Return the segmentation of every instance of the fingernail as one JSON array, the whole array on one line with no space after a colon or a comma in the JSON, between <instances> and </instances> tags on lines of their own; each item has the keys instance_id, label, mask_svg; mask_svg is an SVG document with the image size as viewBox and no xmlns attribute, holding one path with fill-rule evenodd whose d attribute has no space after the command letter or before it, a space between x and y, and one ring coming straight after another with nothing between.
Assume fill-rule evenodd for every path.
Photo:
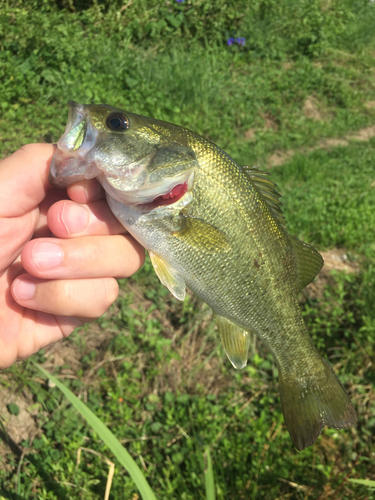
<instances>
[{"instance_id":1,"label":"fingernail","mask_svg":"<svg viewBox=\"0 0 375 500\"><path fill-rule=\"evenodd\" d=\"M34 297L36 285L32 281L22 278L20 278L15 281L13 288L13 292L17 299L21 301L25 300L29 300Z\"/></svg>"},{"instance_id":2,"label":"fingernail","mask_svg":"<svg viewBox=\"0 0 375 500\"><path fill-rule=\"evenodd\" d=\"M56 244L48 242L39 242L33 247L32 254L32 258L34 262L37 266L39 270L43 271L51 269L56 267L62 263L64 254L60 246Z\"/></svg>"},{"instance_id":3,"label":"fingernail","mask_svg":"<svg viewBox=\"0 0 375 500\"><path fill-rule=\"evenodd\" d=\"M79 233L85 230L89 223L89 213L86 207L79 205L72 204L71 202L66 202L63 208L62 214L61 218L66 230L70 234Z\"/></svg>"}]
</instances>

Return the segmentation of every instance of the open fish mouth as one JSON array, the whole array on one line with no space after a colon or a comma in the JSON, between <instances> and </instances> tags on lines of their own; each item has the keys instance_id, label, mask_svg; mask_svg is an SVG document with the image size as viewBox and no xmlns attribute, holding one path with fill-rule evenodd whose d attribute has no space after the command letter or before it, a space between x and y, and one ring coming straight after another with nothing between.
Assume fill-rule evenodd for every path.
<instances>
[{"instance_id":1,"label":"open fish mouth","mask_svg":"<svg viewBox=\"0 0 375 500\"><path fill-rule=\"evenodd\" d=\"M172 209L172 206L177 205L182 207L187 205L192 199L192 190L194 177L194 173L190 171L188 174L180 175L176 178L170 180L163 190L159 189L157 195L154 189L152 198L142 200L138 202L138 206L143 208L146 211L154 211L166 209L170 206Z\"/></svg>"},{"instance_id":2,"label":"open fish mouth","mask_svg":"<svg viewBox=\"0 0 375 500\"><path fill-rule=\"evenodd\" d=\"M175 185L169 192L169 193L157 196L151 203L146 204L152 209L158 208L159 207L173 204L180 200L188 191L188 180L180 184Z\"/></svg>"},{"instance_id":3,"label":"open fish mouth","mask_svg":"<svg viewBox=\"0 0 375 500\"><path fill-rule=\"evenodd\" d=\"M121 203L138 207L146 212L180 203L184 206L190 202L192 197L192 190L194 174L192 171L189 171L169 179L162 179L158 182L147 184L141 189L120 192L116 190L116 181L113 179L106 179L105 185L105 189L109 189L110 193L115 199Z\"/></svg>"}]
</instances>

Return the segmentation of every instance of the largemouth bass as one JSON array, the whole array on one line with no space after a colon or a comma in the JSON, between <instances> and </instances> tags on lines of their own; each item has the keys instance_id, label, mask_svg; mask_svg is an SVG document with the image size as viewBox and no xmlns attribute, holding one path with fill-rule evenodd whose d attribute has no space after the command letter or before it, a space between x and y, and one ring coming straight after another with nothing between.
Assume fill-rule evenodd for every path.
<instances>
[{"instance_id":1,"label":"largemouth bass","mask_svg":"<svg viewBox=\"0 0 375 500\"><path fill-rule=\"evenodd\" d=\"M55 187L64 187L83 179L97 178L105 190L108 204L115 216L148 251L155 270L162 283L179 299L184 300L187 286L212 308L223 345L228 357L235 368L246 366L251 331L261 339L272 353L278 367L281 402L286 425L295 446L299 451L313 443L325 425L339 429L355 425L356 413L346 393L329 364L314 347L303 320L297 297L299 291L312 281L323 265L323 260L317 250L288 233L275 187L266 173L254 168L240 166L215 144L184 128L158 120L137 115L106 105L81 105L70 101L68 122L51 164L50 181Z\"/></svg>"}]
</instances>

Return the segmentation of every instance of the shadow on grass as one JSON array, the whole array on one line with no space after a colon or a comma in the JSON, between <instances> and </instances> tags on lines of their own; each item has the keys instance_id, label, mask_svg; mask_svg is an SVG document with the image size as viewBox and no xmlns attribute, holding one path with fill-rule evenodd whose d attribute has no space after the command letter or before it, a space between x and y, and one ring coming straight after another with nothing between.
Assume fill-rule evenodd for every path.
<instances>
[{"instance_id":1,"label":"shadow on grass","mask_svg":"<svg viewBox=\"0 0 375 500\"><path fill-rule=\"evenodd\" d=\"M24 497L21 496L15 493L10 492L0 489L0 493L1 497L7 500L24 500Z\"/></svg>"},{"instance_id":2,"label":"shadow on grass","mask_svg":"<svg viewBox=\"0 0 375 500\"><path fill-rule=\"evenodd\" d=\"M30 453L23 456L25 457L36 469L45 486L51 491L56 494L59 500L65 500L69 499L67 490L62 487L51 475L45 472L45 465L42 459L38 457L35 453ZM18 457L21 461L23 451L21 447L14 441L4 429L0 429L0 439L4 441L9 447L14 455ZM20 500L25 498L16 493L0 489L0 493L6 500Z\"/></svg>"}]
</instances>

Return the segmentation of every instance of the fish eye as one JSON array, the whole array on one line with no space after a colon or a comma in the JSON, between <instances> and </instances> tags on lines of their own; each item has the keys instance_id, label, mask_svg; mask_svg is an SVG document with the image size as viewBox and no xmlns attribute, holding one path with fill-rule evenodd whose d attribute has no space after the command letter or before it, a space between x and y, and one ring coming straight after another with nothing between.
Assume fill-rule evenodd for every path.
<instances>
[{"instance_id":1,"label":"fish eye","mask_svg":"<svg viewBox=\"0 0 375 500\"><path fill-rule=\"evenodd\" d=\"M115 131L123 131L129 128L129 124L128 120L126 116L120 113L112 113L107 117L106 124L109 129Z\"/></svg>"}]
</instances>

